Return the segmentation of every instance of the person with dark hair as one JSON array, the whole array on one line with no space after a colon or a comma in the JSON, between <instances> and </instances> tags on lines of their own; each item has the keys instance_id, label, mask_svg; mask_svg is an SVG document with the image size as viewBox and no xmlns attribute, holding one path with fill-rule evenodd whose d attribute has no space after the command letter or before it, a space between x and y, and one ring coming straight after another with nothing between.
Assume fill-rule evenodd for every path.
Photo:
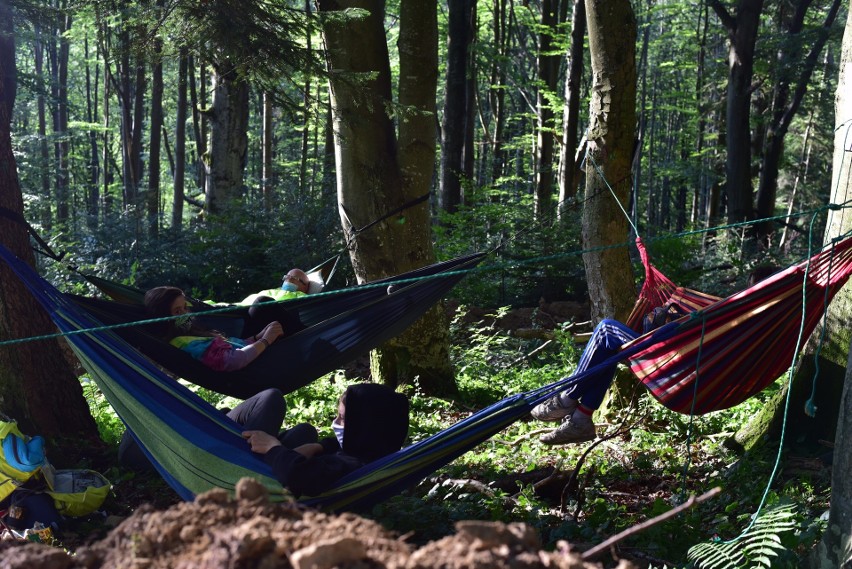
<instances>
[{"instance_id":1,"label":"person with dark hair","mask_svg":"<svg viewBox=\"0 0 852 569\"><path fill-rule=\"evenodd\" d=\"M185 351L212 369L219 371L231 371L244 368L253 361L274 342L283 335L283 327L279 321L271 321L256 333L246 338L227 337L214 330L210 330L198 325L192 316L186 297L180 288L169 286L159 286L147 291L144 298L146 312L151 318L180 317L152 324L152 330L173 345Z\"/></svg>"},{"instance_id":2,"label":"person with dark hair","mask_svg":"<svg viewBox=\"0 0 852 569\"><path fill-rule=\"evenodd\" d=\"M367 383L349 386L338 402L338 414L331 426L335 436L294 446L280 436L274 436L263 430L247 430L243 433L252 451L263 455L265 460L272 468L277 479L297 496L305 495L312 496L320 494L333 487L336 481L368 463L379 459L400 449L408 435L409 405L405 396L384 385Z\"/></svg>"}]
</instances>

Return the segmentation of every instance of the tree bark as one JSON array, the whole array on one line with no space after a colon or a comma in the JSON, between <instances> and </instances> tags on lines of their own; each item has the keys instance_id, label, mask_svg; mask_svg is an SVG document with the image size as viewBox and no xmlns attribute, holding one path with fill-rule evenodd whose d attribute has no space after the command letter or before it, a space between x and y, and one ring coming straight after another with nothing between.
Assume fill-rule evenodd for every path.
<instances>
[{"instance_id":1,"label":"tree bark","mask_svg":"<svg viewBox=\"0 0 852 569\"><path fill-rule=\"evenodd\" d=\"M327 12L358 8L369 11L365 17L343 22L325 18L323 31L330 70L330 86L337 173L338 198L342 223L356 275L361 282L407 271L434 262L427 201L408 206L402 213L379 223L363 233L358 233L358 229L384 216L388 211L410 204L427 192L434 167L435 121L434 94L437 82L437 8L434 3L403 0L400 9L400 104L407 112L400 122L399 149L392 121L386 110L392 106L389 56L383 23L384 2L373 0L322 1L318 4L320 11ZM448 394L457 391L448 355L447 324L441 311L435 308L403 335L376 352L372 358L374 378L389 383L409 383L417 381L425 393Z\"/></svg>"},{"instance_id":2,"label":"tree bark","mask_svg":"<svg viewBox=\"0 0 852 569\"><path fill-rule=\"evenodd\" d=\"M82 390L56 340L41 340L0 347L0 411L19 421L24 432L49 436L74 436L92 439L97 438L97 430L82 394ZM6 0L0 0L0 205L20 215L23 211L23 202L11 140L11 119L17 88L13 19L10 3ZM55 330L48 316L21 282L5 264L0 264L0 340L26 338L50 333ZM34 256L24 227L0 215L0 240L10 251L29 264L34 264Z\"/></svg>"},{"instance_id":3,"label":"tree bark","mask_svg":"<svg viewBox=\"0 0 852 569\"><path fill-rule=\"evenodd\" d=\"M852 358L840 359L846 366L834 451L831 504L828 525L820 543L813 551L810 559L812 567L822 569L848 567L852 564L852 478L848 475L852 467ZM835 132L832 179L832 203L841 204L852 197L852 116L852 3L851 1L844 33L838 84L835 97ZM838 293L829 310L831 356L837 361L845 350L852 355L852 332L847 325L852 314L852 292L848 286ZM826 240L852 228L849 216L834 214L826 230Z\"/></svg>"},{"instance_id":4,"label":"tree bark","mask_svg":"<svg viewBox=\"0 0 852 569\"><path fill-rule=\"evenodd\" d=\"M635 127L636 71L635 64L636 20L629 0L585 0L592 75L585 198L582 221L583 258L588 285L592 321L597 322L604 318L614 318L623 322L632 310L636 300L631 263L626 247L606 248L627 241L628 221L617 202L627 211L631 186L631 171ZM616 377L602 412L607 413L609 408L621 406L622 394L630 391L633 382L624 377Z\"/></svg>"}]
</instances>

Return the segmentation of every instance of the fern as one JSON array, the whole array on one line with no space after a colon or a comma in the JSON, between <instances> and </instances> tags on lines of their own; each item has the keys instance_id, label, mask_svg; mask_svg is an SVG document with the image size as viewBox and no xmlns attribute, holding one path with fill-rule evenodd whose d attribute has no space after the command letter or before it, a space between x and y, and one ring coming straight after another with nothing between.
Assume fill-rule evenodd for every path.
<instances>
[{"instance_id":1,"label":"fern","mask_svg":"<svg viewBox=\"0 0 852 569\"><path fill-rule=\"evenodd\" d=\"M781 539L782 534L793 531L796 527L794 504L785 504L769 508L755 520L754 524L748 531L737 539L730 542L720 543L712 542L695 545L688 552L688 559L699 569L770 568L777 557L786 550Z\"/></svg>"}]
</instances>

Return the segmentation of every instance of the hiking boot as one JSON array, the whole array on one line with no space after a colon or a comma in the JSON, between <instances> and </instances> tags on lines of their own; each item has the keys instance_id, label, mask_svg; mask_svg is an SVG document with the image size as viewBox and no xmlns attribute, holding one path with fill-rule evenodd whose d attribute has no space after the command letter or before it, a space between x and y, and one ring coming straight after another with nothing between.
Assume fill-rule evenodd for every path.
<instances>
[{"instance_id":1,"label":"hiking boot","mask_svg":"<svg viewBox=\"0 0 852 569\"><path fill-rule=\"evenodd\" d=\"M540 441L545 444L550 445L556 445L587 442L596 439L596 430L593 422L589 421L575 421L569 416L564 419L561 425L552 431L541 436Z\"/></svg>"},{"instance_id":2,"label":"hiking boot","mask_svg":"<svg viewBox=\"0 0 852 569\"><path fill-rule=\"evenodd\" d=\"M571 400L567 406L564 406L560 399L559 395L555 395L534 407L531 411L532 417L538 420L545 421L560 421L566 417L572 415L578 404L577 400Z\"/></svg>"}]
</instances>

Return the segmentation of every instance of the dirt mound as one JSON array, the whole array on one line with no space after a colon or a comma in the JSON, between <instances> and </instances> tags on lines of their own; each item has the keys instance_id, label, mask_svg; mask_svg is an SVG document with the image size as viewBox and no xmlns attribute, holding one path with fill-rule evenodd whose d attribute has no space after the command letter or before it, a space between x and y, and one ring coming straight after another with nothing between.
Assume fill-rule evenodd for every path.
<instances>
[{"instance_id":1,"label":"dirt mound","mask_svg":"<svg viewBox=\"0 0 852 569\"><path fill-rule=\"evenodd\" d=\"M602 565L584 562L562 542L557 552L542 551L535 531L527 525L476 521L458 522L455 534L416 548L374 522L352 514L330 515L306 509L294 503L270 503L265 489L253 480L243 478L237 486L235 499L222 490L214 490L201 495L193 502L179 503L162 512L147 506L141 507L100 541L79 548L73 556L62 549L41 544L0 543L0 569L28 569L34 567L57 569L77 569L102 567L135 569L230 568L259 568L330 569L334 567L363 568L486 568L497 567L575 569L596 568ZM636 567L623 560L618 569Z\"/></svg>"}]
</instances>

